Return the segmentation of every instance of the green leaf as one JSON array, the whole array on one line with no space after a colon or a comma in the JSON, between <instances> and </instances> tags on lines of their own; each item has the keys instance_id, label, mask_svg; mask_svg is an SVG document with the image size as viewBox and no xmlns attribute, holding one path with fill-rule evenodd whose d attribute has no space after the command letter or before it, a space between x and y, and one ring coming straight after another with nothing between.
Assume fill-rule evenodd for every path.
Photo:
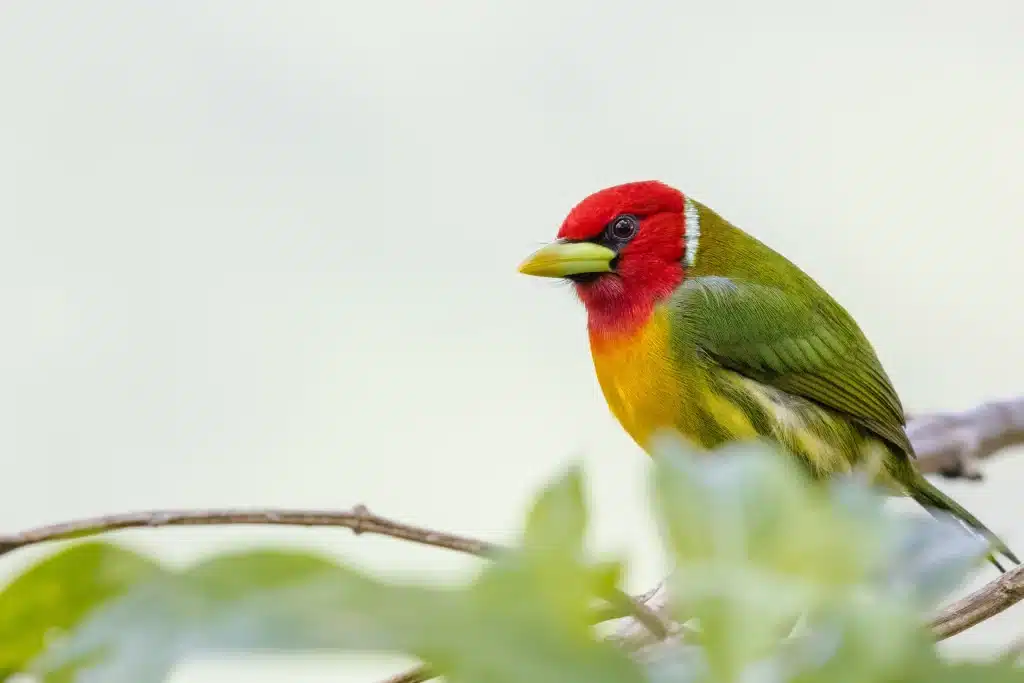
<instances>
[{"instance_id":1,"label":"green leaf","mask_svg":"<svg viewBox=\"0 0 1024 683\"><path fill-rule=\"evenodd\" d=\"M122 594L140 581L163 575L164 571L158 564L134 552L104 543L88 542L71 546L40 561L19 576L0 592L0 681L4 678L4 672L20 672L29 661L43 650L49 636L74 627L97 606Z\"/></svg>"},{"instance_id":2,"label":"green leaf","mask_svg":"<svg viewBox=\"0 0 1024 683\"><path fill-rule=\"evenodd\" d=\"M933 666L937 660L934 642L921 625L921 617L904 603L890 600L885 595L873 595L860 592L851 599L835 604L813 618L810 635L798 639L789 652L791 664L798 664L799 673L791 678L793 683L859 683L863 681L899 680L901 676L917 668Z\"/></svg>"},{"instance_id":3,"label":"green leaf","mask_svg":"<svg viewBox=\"0 0 1024 683\"><path fill-rule=\"evenodd\" d=\"M780 457L761 446L734 448L703 458L690 454L676 445L665 444L657 451L653 485L656 511L677 565L670 580L670 592L677 619L698 618L709 668L716 680L733 680L754 661L769 654L772 646L792 628L802 611L812 602L814 587L782 572L792 565L793 534L805 533L792 525L804 525L816 511L807 487Z\"/></svg>"},{"instance_id":4,"label":"green leaf","mask_svg":"<svg viewBox=\"0 0 1024 683\"><path fill-rule=\"evenodd\" d=\"M652 683L699 683L707 678L707 665L703 649L698 646L670 641L653 649L643 656L643 662L648 680Z\"/></svg>"},{"instance_id":5,"label":"green leaf","mask_svg":"<svg viewBox=\"0 0 1024 683\"><path fill-rule=\"evenodd\" d=\"M789 458L765 443L731 445L706 456L697 456L666 442L657 455L654 480L655 508L674 557L683 566L705 562L716 564L749 564L770 571L792 575L835 586L847 585L860 579L879 554L878 544L865 524L848 515L836 514L824 488L812 486Z\"/></svg>"},{"instance_id":6,"label":"green leaf","mask_svg":"<svg viewBox=\"0 0 1024 683\"><path fill-rule=\"evenodd\" d=\"M523 568L527 575L534 574L532 581L545 593L543 597L551 606L551 618L564 620L568 623L587 624L593 612L593 605L589 600L595 595L606 598L612 595L622 574L621 564L612 562L586 567L582 561L588 518L584 489L584 477L580 467L576 464L541 490L529 510L522 538L522 560L527 563Z\"/></svg>"},{"instance_id":7,"label":"green leaf","mask_svg":"<svg viewBox=\"0 0 1024 683\"><path fill-rule=\"evenodd\" d=\"M880 581L884 589L893 597L911 602L923 611L933 609L954 590L962 585L972 571L977 569L989 551L988 541L968 531L951 517L936 520L930 516L906 519L899 525L893 525L889 537L890 548Z\"/></svg>"},{"instance_id":8,"label":"green leaf","mask_svg":"<svg viewBox=\"0 0 1024 683\"><path fill-rule=\"evenodd\" d=\"M582 469L575 465L543 489L532 505L526 521L521 551L503 555L485 571L471 591L469 624L488 623L500 633L490 646L481 645L475 653L472 668L459 668L465 675L464 681L539 681L643 680L639 668L620 651L609 644L596 639L590 622L595 596L606 596L622 575L621 564L613 562L593 564L583 562L583 552L588 520ZM524 678L509 678L509 672L522 668ZM508 643L517 643L523 649L509 650ZM561 663L548 657L559 652ZM499 662L508 668L508 673L496 667ZM514 652L523 652L514 660L508 658Z\"/></svg>"},{"instance_id":9,"label":"green leaf","mask_svg":"<svg viewBox=\"0 0 1024 683\"><path fill-rule=\"evenodd\" d=\"M461 590L384 584L310 554L261 551L215 557L185 572L142 583L99 610L34 663L33 672L46 683L97 681L108 683L153 683L164 680L172 666L183 658L204 651L312 650L405 652L421 658L452 681L563 681L575 678L602 683L638 683L642 678L632 663L614 647L597 640L586 622L571 623L544 596L558 589L554 586L538 587L537 574L516 552L505 553L473 584Z\"/></svg>"},{"instance_id":10,"label":"green leaf","mask_svg":"<svg viewBox=\"0 0 1024 683\"><path fill-rule=\"evenodd\" d=\"M907 527L884 514L883 500L854 476L826 487L810 482L785 454L766 444L736 444L699 457L672 442L664 442L657 452L653 486L656 510L676 565L669 587L678 619L698 618L710 670L717 680L731 680L776 650L779 639L787 635L799 617L832 610L866 591L898 597L887 616L911 614L905 582L881 571L892 566L901 547L904 568L908 564ZM912 621L904 618L890 635L888 646L916 636ZM936 576L935 585L947 586L955 563L943 565L951 570ZM935 550L933 543L915 546Z\"/></svg>"},{"instance_id":11,"label":"green leaf","mask_svg":"<svg viewBox=\"0 0 1024 683\"><path fill-rule=\"evenodd\" d=\"M869 581L877 588L895 599L912 602L920 610L931 610L965 581L971 572L982 564L988 551L988 543L979 535L969 532L951 516L939 513L940 517L926 516L895 515L885 507L881 496L867 487L860 477L847 476L832 480L830 488L831 500L847 518L856 520L871 534L865 545L873 545L882 550L876 561L871 564Z\"/></svg>"},{"instance_id":12,"label":"green leaf","mask_svg":"<svg viewBox=\"0 0 1024 683\"><path fill-rule=\"evenodd\" d=\"M553 553L575 558L582 552L588 520L584 491L584 479L582 470L577 464L544 488L536 498L528 514L523 535L523 547L531 553Z\"/></svg>"},{"instance_id":13,"label":"green leaf","mask_svg":"<svg viewBox=\"0 0 1024 683\"><path fill-rule=\"evenodd\" d=\"M581 472L575 467L538 495L525 528L523 547L499 553L472 583L460 589L385 583L317 556L295 552L259 551L221 555L177 573L165 573L141 581L92 612L33 661L29 671L46 683L158 683L183 658L207 651L311 650L403 652L417 657L454 683L563 683L576 680L591 683L642 683L642 670L616 647L597 638L589 620L597 589L620 577L622 568L610 563L591 565L581 557L587 517Z\"/></svg>"},{"instance_id":14,"label":"green leaf","mask_svg":"<svg viewBox=\"0 0 1024 683\"><path fill-rule=\"evenodd\" d=\"M537 683L562 683L566 681L639 682L643 680L642 672L623 652L612 645L597 639L586 617L593 596L575 590L572 583L585 583L587 574L565 575L560 591L555 584L547 584L541 592L527 574L519 574L514 568L496 566L493 573L489 571L472 590L460 648L451 654L458 659L437 666L450 680L477 683L481 681ZM566 605L564 601L552 601L550 596L560 594L581 596L576 604Z\"/></svg>"},{"instance_id":15,"label":"green leaf","mask_svg":"<svg viewBox=\"0 0 1024 683\"><path fill-rule=\"evenodd\" d=\"M203 651L312 650L340 648L363 650L410 651L428 635L422 628L427 618L436 617L439 629L444 629L446 615L438 595L422 589L386 586L316 556L296 552L254 551L218 556L178 574L168 574L138 583L128 592L104 605L34 662L32 669L43 681L162 681L175 662L188 655Z\"/></svg>"}]
</instances>

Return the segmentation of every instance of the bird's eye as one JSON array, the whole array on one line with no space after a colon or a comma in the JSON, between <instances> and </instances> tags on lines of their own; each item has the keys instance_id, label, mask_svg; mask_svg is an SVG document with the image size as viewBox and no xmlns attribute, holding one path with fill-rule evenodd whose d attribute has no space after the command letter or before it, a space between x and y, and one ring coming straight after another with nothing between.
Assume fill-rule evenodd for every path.
<instances>
[{"instance_id":1,"label":"bird's eye","mask_svg":"<svg viewBox=\"0 0 1024 683\"><path fill-rule=\"evenodd\" d=\"M638 219L632 215L622 215L615 218L607 227L608 236L616 241L623 242L632 239L635 235L639 227Z\"/></svg>"}]
</instances>

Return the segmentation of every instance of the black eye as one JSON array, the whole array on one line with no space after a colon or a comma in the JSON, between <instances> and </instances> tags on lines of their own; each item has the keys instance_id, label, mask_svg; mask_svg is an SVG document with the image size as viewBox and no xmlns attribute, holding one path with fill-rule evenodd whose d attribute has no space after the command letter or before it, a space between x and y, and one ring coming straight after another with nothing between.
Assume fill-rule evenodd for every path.
<instances>
[{"instance_id":1,"label":"black eye","mask_svg":"<svg viewBox=\"0 0 1024 683\"><path fill-rule=\"evenodd\" d=\"M608 236L616 241L623 242L630 240L636 235L639 227L639 221L634 215L620 215L608 224L607 231Z\"/></svg>"}]
</instances>

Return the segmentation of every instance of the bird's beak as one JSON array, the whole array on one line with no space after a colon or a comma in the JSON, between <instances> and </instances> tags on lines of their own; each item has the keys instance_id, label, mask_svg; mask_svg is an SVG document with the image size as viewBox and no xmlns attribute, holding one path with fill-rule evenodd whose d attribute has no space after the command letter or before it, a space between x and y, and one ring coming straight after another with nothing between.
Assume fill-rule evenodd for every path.
<instances>
[{"instance_id":1,"label":"bird's beak","mask_svg":"<svg viewBox=\"0 0 1024 683\"><path fill-rule=\"evenodd\" d=\"M615 252L603 246L590 242L555 242L544 247L533 254L519 266L519 272L529 275L544 277L565 277L578 274L612 272L611 262L616 256Z\"/></svg>"}]
</instances>

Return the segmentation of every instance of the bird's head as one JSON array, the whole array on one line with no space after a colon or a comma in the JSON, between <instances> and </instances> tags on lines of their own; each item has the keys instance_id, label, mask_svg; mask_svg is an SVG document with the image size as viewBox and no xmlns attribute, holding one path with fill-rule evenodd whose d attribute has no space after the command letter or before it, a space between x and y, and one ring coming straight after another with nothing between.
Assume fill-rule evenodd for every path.
<instances>
[{"instance_id":1,"label":"bird's head","mask_svg":"<svg viewBox=\"0 0 1024 683\"><path fill-rule=\"evenodd\" d=\"M641 181L609 187L588 196L573 208L563 222L555 241L532 254L518 269L524 274L569 279L588 311L592 331L626 331L644 322L656 303L668 297L684 278L687 252L695 253L697 232L695 207L677 190L658 181Z\"/></svg>"}]
</instances>

